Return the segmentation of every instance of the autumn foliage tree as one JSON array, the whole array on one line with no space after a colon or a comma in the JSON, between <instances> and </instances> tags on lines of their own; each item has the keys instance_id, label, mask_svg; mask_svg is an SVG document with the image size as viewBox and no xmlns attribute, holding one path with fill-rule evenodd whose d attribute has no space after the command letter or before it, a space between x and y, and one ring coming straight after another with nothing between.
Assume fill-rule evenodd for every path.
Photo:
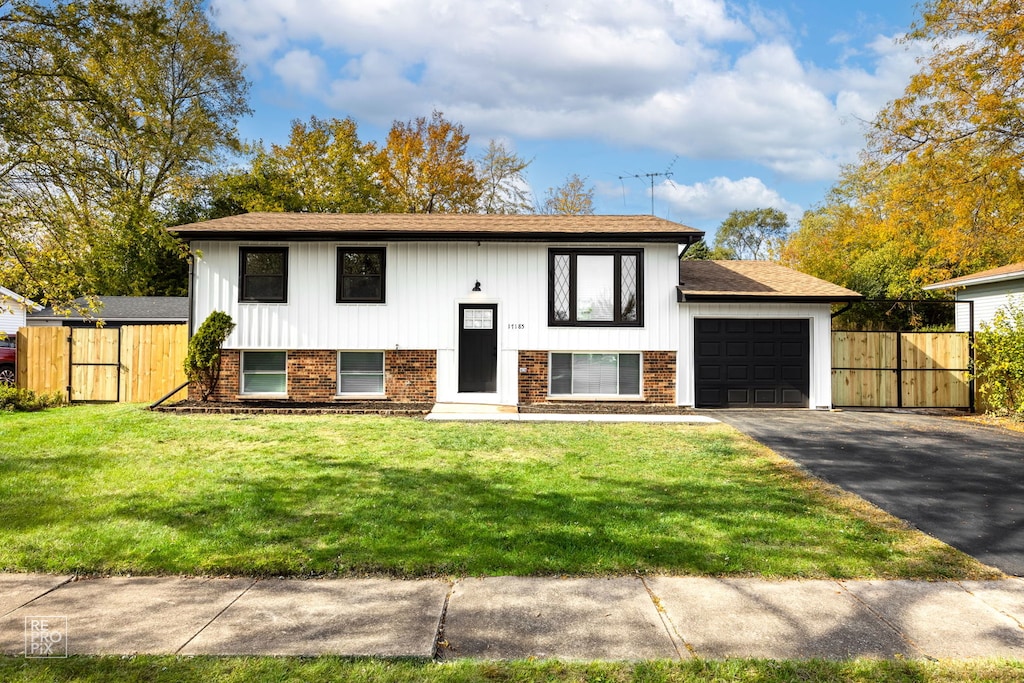
<instances>
[{"instance_id":1,"label":"autumn foliage tree","mask_svg":"<svg viewBox=\"0 0 1024 683\"><path fill-rule=\"evenodd\" d=\"M165 233L163 213L180 185L227 149L237 149L236 119L247 112L247 86L231 40L211 26L200 0L114 0L74 2L60 1L0 3L0 203L0 266L8 283L16 283L23 294L48 303L67 303L80 294L183 294L185 268L176 243Z\"/></svg>"},{"instance_id":2,"label":"autumn foliage tree","mask_svg":"<svg viewBox=\"0 0 1024 683\"><path fill-rule=\"evenodd\" d=\"M374 156L374 167L383 192L386 211L406 213L459 213L476 211L482 191L482 184L476 173L473 161L466 152L469 138L462 125L445 119L442 112L435 110L429 119L421 117L408 121L394 121L383 145Z\"/></svg>"},{"instance_id":3,"label":"autumn foliage tree","mask_svg":"<svg viewBox=\"0 0 1024 683\"><path fill-rule=\"evenodd\" d=\"M314 116L307 122L297 120L292 122L288 144L266 147L261 143L254 145L249 166L215 174L209 181L209 217L249 212L278 211L321 213L357 213L379 211L384 204L380 185L376 180L372 157L376 149L375 144L362 142L358 136L357 125L353 119L320 119Z\"/></svg>"},{"instance_id":4,"label":"autumn foliage tree","mask_svg":"<svg viewBox=\"0 0 1024 683\"><path fill-rule=\"evenodd\" d=\"M901 96L884 108L868 130L867 145L858 164L847 169L824 204L806 215L788 245L783 258L805 271L832 279L866 294L893 297L923 296L921 285L1024 259L1024 244L1020 227L1024 218L1024 51L1024 15L1016 1L932 0L924 4L922 16L906 39L927 42L932 50Z\"/></svg>"},{"instance_id":5,"label":"autumn foliage tree","mask_svg":"<svg viewBox=\"0 0 1024 683\"><path fill-rule=\"evenodd\" d=\"M538 208L539 213L546 214L579 215L594 215L594 189L586 183L587 179L576 174L570 174L561 186L548 188L544 200Z\"/></svg>"}]
</instances>

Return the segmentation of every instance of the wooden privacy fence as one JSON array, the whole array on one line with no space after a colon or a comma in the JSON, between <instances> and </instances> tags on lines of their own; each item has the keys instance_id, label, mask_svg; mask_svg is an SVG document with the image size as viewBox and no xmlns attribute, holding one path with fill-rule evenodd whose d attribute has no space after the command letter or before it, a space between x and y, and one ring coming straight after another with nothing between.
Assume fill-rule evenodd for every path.
<instances>
[{"instance_id":1,"label":"wooden privacy fence","mask_svg":"<svg viewBox=\"0 0 1024 683\"><path fill-rule=\"evenodd\" d=\"M61 392L72 401L153 402L185 382L183 363L187 351L188 337L185 324L164 325L139 325L110 328L28 327L19 329L17 340L17 386L45 393ZM183 389L172 399L185 399L185 393Z\"/></svg>"},{"instance_id":2,"label":"wooden privacy fence","mask_svg":"<svg viewBox=\"0 0 1024 683\"><path fill-rule=\"evenodd\" d=\"M832 335L832 382L833 404L839 407L914 407L973 408L972 387L969 377L971 353L971 342L968 334L951 332L929 333L914 332L834 331Z\"/></svg>"}]
</instances>

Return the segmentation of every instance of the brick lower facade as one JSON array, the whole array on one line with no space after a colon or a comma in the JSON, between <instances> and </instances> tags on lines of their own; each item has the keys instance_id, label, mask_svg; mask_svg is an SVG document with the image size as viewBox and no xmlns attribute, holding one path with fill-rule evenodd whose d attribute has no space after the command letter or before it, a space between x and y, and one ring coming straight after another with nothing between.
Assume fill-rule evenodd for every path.
<instances>
[{"instance_id":1,"label":"brick lower facade","mask_svg":"<svg viewBox=\"0 0 1024 683\"><path fill-rule=\"evenodd\" d=\"M385 350L384 354L385 376L385 401L405 403L426 403L436 401L437 369L436 352L432 350ZM339 400L337 396L337 350L292 350L287 352L286 368L287 374L287 400L298 402L325 402ZM223 350L221 356L221 372L219 382L210 400L220 402L238 402L240 391L240 350ZM199 391L193 385L189 390L189 400L200 400Z\"/></svg>"},{"instance_id":2,"label":"brick lower facade","mask_svg":"<svg viewBox=\"0 0 1024 683\"><path fill-rule=\"evenodd\" d=\"M394 350L385 352L385 391L388 399L396 402L421 403L436 401L437 374L437 355L435 350Z\"/></svg>"},{"instance_id":3,"label":"brick lower facade","mask_svg":"<svg viewBox=\"0 0 1024 683\"><path fill-rule=\"evenodd\" d=\"M655 404L676 404L676 351L644 351L642 357L642 375L643 396L640 402ZM521 351L518 355L519 374L518 401L521 406L548 401L549 378L548 373L549 351Z\"/></svg>"}]
</instances>

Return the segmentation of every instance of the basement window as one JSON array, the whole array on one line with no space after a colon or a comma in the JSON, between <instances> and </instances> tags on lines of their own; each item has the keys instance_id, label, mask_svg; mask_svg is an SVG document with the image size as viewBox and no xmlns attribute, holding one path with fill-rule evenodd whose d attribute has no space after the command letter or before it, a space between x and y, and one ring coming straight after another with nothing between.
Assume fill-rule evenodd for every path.
<instances>
[{"instance_id":1,"label":"basement window","mask_svg":"<svg viewBox=\"0 0 1024 683\"><path fill-rule=\"evenodd\" d=\"M343 351L338 353L338 396L351 396L356 395L381 397L385 395L384 374L384 353L380 351Z\"/></svg>"},{"instance_id":2,"label":"basement window","mask_svg":"<svg viewBox=\"0 0 1024 683\"><path fill-rule=\"evenodd\" d=\"M287 351L247 351L242 353L241 394L246 395L274 395L283 396L287 394L287 382L286 363Z\"/></svg>"},{"instance_id":3,"label":"basement window","mask_svg":"<svg viewBox=\"0 0 1024 683\"><path fill-rule=\"evenodd\" d=\"M590 398L611 397L641 399L641 353L550 353L550 396L570 396Z\"/></svg>"}]
</instances>

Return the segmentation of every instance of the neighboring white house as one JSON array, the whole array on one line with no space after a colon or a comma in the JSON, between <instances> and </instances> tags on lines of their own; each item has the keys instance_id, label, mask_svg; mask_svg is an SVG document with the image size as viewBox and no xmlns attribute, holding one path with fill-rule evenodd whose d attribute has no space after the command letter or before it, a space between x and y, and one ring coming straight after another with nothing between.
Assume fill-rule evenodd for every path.
<instances>
[{"instance_id":1,"label":"neighboring white house","mask_svg":"<svg viewBox=\"0 0 1024 683\"><path fill-rule=\"evenodd\" d=\"M237 325L225 345L217 400L463 402L520 405L559 401L625 401L692 406L776 406L831 407L830 303L861 299L857 293L767 262L680 262L678 246L696 243L704 232L652 216L508 216L456 214L300 214L266 213L235 216L173 228L197 254L190 286L192 331L213 311L226 311Z\"/></svg>"},{"instance_id":2,"label":"neighboring white house","mask_svg":"<svg viewBox=\"0 0 1024 683\"><path fill-rule=\"evenodd\" d=\"M973 302L973 331L979 330L982 323L991 321L997 310L1004 307L1012 296L1019 301L1024 302L1024 263L1017 263L935 283L922 288L927 291L949 289L954 290L955 300L959 302ZM956 308L956 331L971 331L971 306L959 305Z\"/></svg>"},{"instance_id":3,"label":"neighboring white house","mask_svg":"<svg viewBox=\"0 0 1024 683\"><path fill-rule=\"evenodd\" d=\"M0 285L0 336L12 335L16 333L19 328L26 326L26 312L40 310L41 306L26 298Z\"/></svg>"}]
</instances>

